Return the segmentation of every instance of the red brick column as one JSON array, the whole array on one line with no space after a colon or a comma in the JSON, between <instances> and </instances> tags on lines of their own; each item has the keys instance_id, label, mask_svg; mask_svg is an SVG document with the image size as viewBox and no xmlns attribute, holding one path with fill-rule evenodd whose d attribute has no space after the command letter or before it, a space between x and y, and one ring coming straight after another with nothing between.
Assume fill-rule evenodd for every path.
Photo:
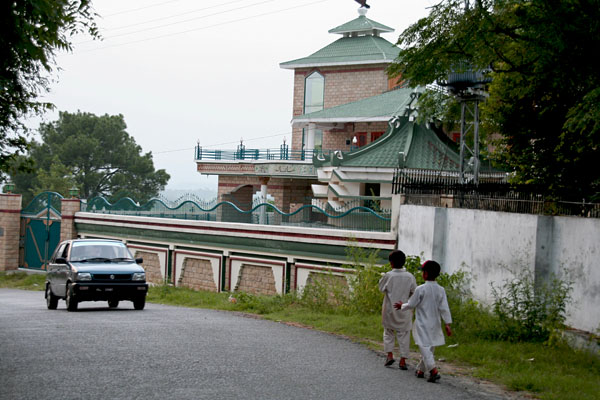
<instances>
[{"instance_id":1,"label":"red brick column","mask_svg":"<svg viewBox=\"0 0 600 400\"><path fill-rule=\"evenodd\" d=\"M19 247L20 225L20 216L22 201L22 196L19 194L0 194L0 271L17 270L19 262Z\"/></svg>"},{"instance_id":2,"label":"red brick column","mask_svg":"<svg viewBox=\"0 0 600 400\"><path fill-rule=\"evenodd\" d=\"M60 241L77 238L77 234L74 222L75 213L79 212L81 208L81 204L80 199L74 198L69 199L61 199L61 222Z\"/></svg>"}]
</instances>

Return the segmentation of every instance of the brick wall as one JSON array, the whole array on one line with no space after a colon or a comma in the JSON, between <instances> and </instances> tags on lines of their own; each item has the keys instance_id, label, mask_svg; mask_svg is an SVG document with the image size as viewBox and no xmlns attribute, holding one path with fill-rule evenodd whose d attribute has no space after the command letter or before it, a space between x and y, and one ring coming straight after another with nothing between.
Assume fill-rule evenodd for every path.
<instances>
[{"instance_id":1,"label":"brick wall","mask_svg":"<svg viewBox=\"0 0 600 400\"><path fill-rule=\"evenodd\" d=\"M317 180L282 178L270 178L267 185L267 193L273 197L276 205L282 212L289 212L290 203L298 203L307 204L307 198L312 197L312 194L310 185L318 182ZM243 210L247 210L251 208L251 201L253 193L259 192L261 184L260 177L256 176L219 176L219 201L231 201ZM236 193L230 193L231 191L238 189ZM239 189L241 185L252 185L243 187Z\"/></svg>"},{"instance_id":2,"label":"brick wall","mask_svg":"<svg viewBox=\"0 0 600 400\"><path fill-rule=\"evenodd\" d=\"M176 286L182 286L197 290L202 290L206 291L217 292L217 287L214 281L212 267L209 260L204 260L191 258L187 257L184 261L180 277Z\"/></svg>"},{"instance_id":3,"label":"brick wall","mask_svg":"<svg viewBox=\"0 0 600 400\"><path fill-rule=\"evenodd\" d=\"M77 234L74 223L74 216L76 212L80 211L81 203L79 199L61 199L61 225L60 240L62 241L76 238Z\"/></svg>"},{"instance_id":4,"label":"brick wall","mask_svg":"<svg viewBox=\"0 0 600 400\"><path fill-rule=\"evenodd\" d=\"M304 88L305 78L312 73L316 71L323 75L325 79L324 108L328 108L355 101L383 93L388 90L388 78L385 72L386 65L377 66L367 65L361 66L350 66L328 67L316 69L299 68L295 70L294 83L293 108L293 116L302 115L304 112Z\"/></svg>"},{"instance_id":5,"label":"brick wall","mask_svg":"<svg viewBox=\"0 0 600 400\"><path fill-rule=\"evenodd\" d=\"M164 284L164 279L161 270L160 262L157 254L143 251L137 250L134 256L136 258L143 258L143 266L145 270L146 274L146 278L147 282L158 284Z\"/></svg>"},{"instance_id":6,"label":"brick wall","mask_svg":"<svg viewBox=\"0 0 600 400\"><path fill-rule=\"evenodd\" d=\"M317 69L296 69L294 79L293 112L293 116L302 115L304 111L304 88L305 78L313 72L318 70L325 78L324 108L329 108L381 94L390 89L389 80L385 71L385 65L378 66L368 65L362 66L351 66L329 67ZM330 149L349 150L349 145L346 145L346 140L351 140L355 132L386 131L387 123L383 122L368 129L358 130L358 128L349 130L345 127L340 127L342 131L333 132L327 131L323 132L323 149ZM302 146L302 128L294 128L292 132L292 150L300 150Z\"/></svg>"},{"instance_id":7,"label":"brick wall","mask_svg":"<svg viewBox=\"0 0 600 400\"><path fill-rule=\"evenodd\" d=\"M19 262L19 248L20 226L20 215L22 199L21 195L15 194L0 194L0 271L17 270Z\"/></svg>"},{"instance_id":8,"label":"brick wall","mask_svg":"<svg viewBox=\"0 0 600 400\"><path fill-rule=\"evenodd\" d=\"M277 292L272 268L266 267L243 264L239 276L238 281L235 287L234 291L263 295L276 295Z\"/></svg>"}]
</instances>

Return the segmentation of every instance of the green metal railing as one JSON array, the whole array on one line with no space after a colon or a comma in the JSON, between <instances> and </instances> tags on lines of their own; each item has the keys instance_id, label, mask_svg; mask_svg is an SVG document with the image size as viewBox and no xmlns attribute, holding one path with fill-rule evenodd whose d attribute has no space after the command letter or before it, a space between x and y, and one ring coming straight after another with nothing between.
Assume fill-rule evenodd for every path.
<instances>
[{"instance_id":1,"label":"green metal railing","mask_svg":"<svg viewBox=\"0 0 600 400\"><path fill-rule=\"evenodd\" d=\"M340 209L335 209L330 206L307 204L292 212L287 213L280 210L272 204L264 202L253 206L248 210L243 210L233 203L226 201L217 203L213 206L205 208L195 201L187 200L176 206L170 206L160 199L152 199L142 206L130 198L124 198L111 205L104 197L96 197L89 200L82 211L97 213L166 218L206 221L243 223L267 225L277 225L346 230L389 232L391 224L391 210L375 210L362 206L344 207Z\"/></svg>"},{"instance_id":2,"label":"green metal railing","mask_svg":"<svg viewBox=\"0 0 600 400\"><path fill-rule=\"evenodd\" d=\"M198 145L195 148L195 161L248 161L255 160L286 161L299 161L312 160L314 156L323 158L327 158L336 151L353 152L359 148L355 146L350 146L346 149L342 150L326 149L302 150L290 150L288 145L283 145L278 149L251 149L244 146L240 146L235 150L215 150L205 149Z\"/></svg>"}]
</instances>

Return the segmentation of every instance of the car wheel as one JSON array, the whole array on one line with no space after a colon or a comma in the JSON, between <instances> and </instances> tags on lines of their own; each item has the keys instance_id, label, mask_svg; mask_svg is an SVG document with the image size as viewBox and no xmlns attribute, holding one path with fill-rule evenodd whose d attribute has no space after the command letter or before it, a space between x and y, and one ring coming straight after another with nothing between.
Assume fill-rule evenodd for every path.
<instances>
[{"instance_id":1,"label":"car wheel","mask_svg":"<svg viewBox=\"0 0 600 400\"><path fill-rule=\"evenodd\" d=\"M134 307L137 310L143 310L145 306L146 299L145 296L143 297L141 297L133 301Z\"/></svg>"},{"instance_id":2,"label":"car wheel","mask_svg":"<svg viewBox=\"0 0 600 400\"><path fill-rule=\"evenodd\" d=\"M46 291L45 296L46 298L47 308L51 310L55 310L57 308L58 302L58 297L54 295L53 294L49 284L47 284L46 287Z\"/></svg>"},{"instance_id":3,"label":"car wheel","mask_svg":"<svg viewBox=\"0 0 600 400\"><path fill-rule=\"evenodd\" d=\"M73 289L70 283L68 285L67 283L66 294L66 298L65 298L67 310L70 311L76 311L78 307L78 303L76 299L74 298Z\"/></svg>"},{"instance_id":4,"label":"car wheel","mask_svg":"<svg viewBox=\"0 0 600 400\"><path fill-rule=\"evenodd\" d=\"M117 308L119 304L119 300L109 300L108 303L109 307L112 308Z\"/></svg>"}]
</instances>

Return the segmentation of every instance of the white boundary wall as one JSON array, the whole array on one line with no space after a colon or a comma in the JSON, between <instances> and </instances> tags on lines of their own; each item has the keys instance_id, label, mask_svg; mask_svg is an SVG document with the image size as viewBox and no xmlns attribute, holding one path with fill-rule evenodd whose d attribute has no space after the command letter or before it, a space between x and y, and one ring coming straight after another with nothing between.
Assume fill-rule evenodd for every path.
<instances>
[{"instance_id":1,"label":"white boundary wall","mask_svg":"<svg viewBox=\"0 0 600 400\"><path fill-rule=\"evenodd\" d=\"M500 286L504 280L514 277L515 272L526 270L537 279L543 280L551 273L561 274L565 271L574 281L571 303L567 309L567 326L594 333L600 329L600 219L572 217L553 217L463 209L442 208L408 205L401 205L398 214L398 248L408 255L422 255L426 259L434 259L441 264L444 272L453 272L462 269L471 273L473 295L477 300L490 304L492 299L490 283Z\"/></svg>"}]
</instances>

